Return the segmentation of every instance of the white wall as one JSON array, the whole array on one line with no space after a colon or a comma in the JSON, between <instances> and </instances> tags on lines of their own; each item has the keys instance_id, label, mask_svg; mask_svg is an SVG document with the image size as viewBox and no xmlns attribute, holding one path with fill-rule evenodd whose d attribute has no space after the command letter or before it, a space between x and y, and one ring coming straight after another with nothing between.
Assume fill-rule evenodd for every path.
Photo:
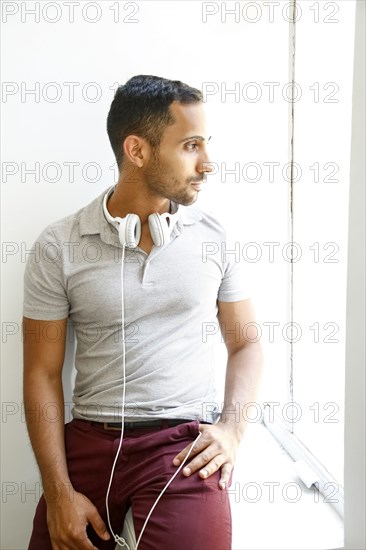
<instances>
[{"instance_id":1,"label":"white wall","mask_svg":"<svg viewBox=\"0 0 366 550\"><path fill-rule=\"evenodd\" d=\"M34 512L40 493L39 476L27 436L22 409L22 353L21 330L23 276L26 253L45 225L74 211L86 204L114 182L113 158L104 124L117 82L122 83L135 74L153 74L184 81L201 88L207 83L214 83L216 93L208 98L213 161L227 163L228 170L236 161L242 167L249 162L279 161L283 166L287 161L287 120L288 104L279 93L274 104L269 101L263 82L275 81L288 82L288 21L279 13L271 24L266 9L256 23L249 22L253 15L223 18L219 3L212 6L219 11L204 21L201 2L152 2L120 3L119 22L114 22L116 2L103 1L98 3L82 2L75 7L74 22L69 22L68 8L62 3L42 3L29 2L3 2L3 41L8 48L3 60L4 97L3 102L3 122L6 133L3 146L2 221L2 237L4 244L2 291L3 338L2 359L2 546L8 550L26 548ZM238 181L228 174L226 184L219 172L202 193L200 203L216 211L224 221L243 220L240 241L270 241L274 236L282 242L286 237L286 223L278 225L278 220L286 220L287 190L282 181L268 182L264 172L260 182ZM274 309L263 313L272 319L283 305L286 289L285 278L275 294L269 285L263 285L261 300ZM241 94L246 82L256 82L264 95L255 103ZM72 378L72 350L69 348L65 366L66 401L70 402ZM225 88L232 89L237 84L239 97L224 94ZM126 20L136 6L135 23ZM75 178L70 177L70 163L75 163ZM40 178L27 171L33 168L40 171ZM28 12L30 8L41 10L39 15ZM263 226L263 220L270 220L271 228ZM74 82L74 98L69 94ZM26 92L33 88L37 95Z\"/></svg>"}]
</instances>

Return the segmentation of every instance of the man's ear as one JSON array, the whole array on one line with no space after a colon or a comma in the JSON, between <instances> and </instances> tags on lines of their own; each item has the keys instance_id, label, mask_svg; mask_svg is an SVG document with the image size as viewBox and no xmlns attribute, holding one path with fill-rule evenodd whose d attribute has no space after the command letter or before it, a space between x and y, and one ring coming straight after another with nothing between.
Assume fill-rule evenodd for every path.
<instances>
[{"instance_id":1,"label":"man's ear","mask_svg":"<svg viewBox=\"0 0 366 550\"><path fill-rule=\"evenodd\" d=\"M144 164L149 157L151 153L151 147L145 139L139 136L134 135L130 135L125 138L123 145L124 154L126 159L130 162L134 164L139 168L142 168Z\"/></svg>"}]
</instances>

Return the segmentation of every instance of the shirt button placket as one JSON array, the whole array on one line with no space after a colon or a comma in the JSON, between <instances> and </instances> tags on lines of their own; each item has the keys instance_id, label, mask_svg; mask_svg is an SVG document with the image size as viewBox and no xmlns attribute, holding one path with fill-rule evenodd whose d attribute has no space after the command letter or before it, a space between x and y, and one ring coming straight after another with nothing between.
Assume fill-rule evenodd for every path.
<instances>
[{"instance_id":1,"label":"shirt button placket","mask_svg":"<svg viewBox=\"0 0 366 550\"><path fill-rule=\"evenodd\" d=\"M142 279L142 286L145 287L146 287L154 285L155 284L151 281L147 280L149 268L150 268L150 262L151 261L147 260L146 261L143 268Z\"/></svg>"}]
</instances>

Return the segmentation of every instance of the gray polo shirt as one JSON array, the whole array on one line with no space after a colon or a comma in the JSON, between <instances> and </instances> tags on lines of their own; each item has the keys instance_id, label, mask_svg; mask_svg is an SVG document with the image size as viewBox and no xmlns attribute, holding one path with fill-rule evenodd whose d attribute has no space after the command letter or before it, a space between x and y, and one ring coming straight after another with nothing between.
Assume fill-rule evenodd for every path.
<instances>
[{"instance_id":1,"label":"gray polo shirt","mask_svg":"<svg viewBox=\"0 0 366 550\"><path fill-rule=\"evenodd\" d=\"M172 232L170 242L162 248L154 246L149 255L140 248L126 249L123 266L126 384L125 419L130 421L157 418L181 418L217 421L219 411L212 405L216 399L213 353L215 344L210 334L218 331L218 300L226 302L243 300L249 297L242 263L236 262L233 254L225 253L226 234L224 229L214 216L193 205L187 207L180 205L181 215ZM47 226L37 239L27 260L24 281L24 316L35 319L52 321L67 318L74 329L77 341L75 358L76 376L73 400L73 416L77 418L116 422L120 419L123 387L121 296L121 265L122 251L117 231L105 218L102 205L105 192L75 213Z\"/></svg>"}]
</instances>

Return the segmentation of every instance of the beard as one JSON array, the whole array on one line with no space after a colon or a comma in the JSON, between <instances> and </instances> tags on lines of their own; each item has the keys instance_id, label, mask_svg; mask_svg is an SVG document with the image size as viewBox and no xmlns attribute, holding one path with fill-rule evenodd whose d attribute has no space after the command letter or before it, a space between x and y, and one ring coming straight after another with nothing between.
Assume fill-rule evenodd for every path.
<instances>
[{"instance_id":1,"label":"beard","mask_svg":"<svg viewBox=\"0 0 366 550\"><path fill-rule=\"evenodd\" d=\"M187 206L193 204L197 199L198 193L193 191L191 183L200 181L204 178L197 179L197 176L193 176L185 179L179 179L165 164L160 158L156 150L154 150L152 159L146 168L144 174L147 187L150 193L160 197L163 197L181 205Z\"/></svg>"}]
</instances>

